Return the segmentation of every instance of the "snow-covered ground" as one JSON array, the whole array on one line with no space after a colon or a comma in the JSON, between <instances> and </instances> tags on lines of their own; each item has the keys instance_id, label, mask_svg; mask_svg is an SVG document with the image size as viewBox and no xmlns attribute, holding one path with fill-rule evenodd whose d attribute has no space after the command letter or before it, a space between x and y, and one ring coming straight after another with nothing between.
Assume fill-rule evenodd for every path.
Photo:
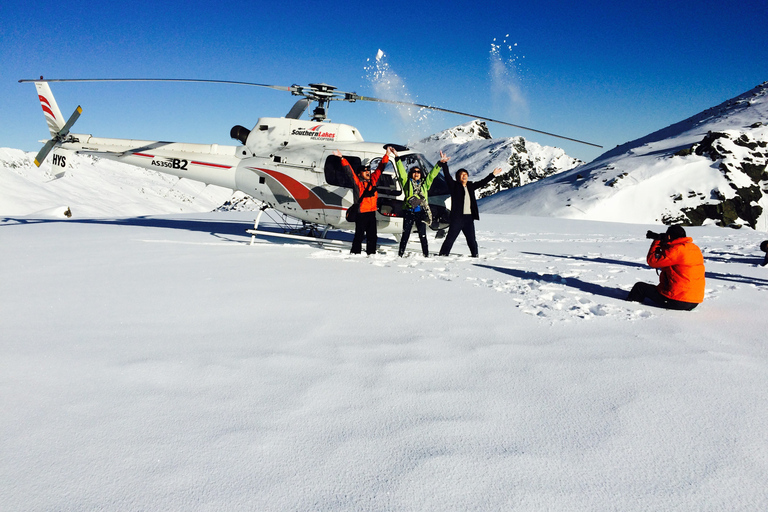
<instances>
[{"instance_id":1,"label":"snow-covered ground","mask_svg":"<svg viewBox=\"0 0 768 512\"><path fill-rule=\"evenodd\" d=\"M707 259L706 301L693 312L672 312L620 300L635 281L656 282L656 273L645 266L646 231L660 226L483 214L478 226L481 258L396 258L391 247L370 258L294 243L258 241L253 247L244 231L253 219L247 211L136 218L17 217L0 220L0 510L300 510L768 510L768 348L765 310L768 274L757 246L766 234L747 229L687 228ZM453 251L467 254L461 236Z\"/></svg>"}]
</instances>

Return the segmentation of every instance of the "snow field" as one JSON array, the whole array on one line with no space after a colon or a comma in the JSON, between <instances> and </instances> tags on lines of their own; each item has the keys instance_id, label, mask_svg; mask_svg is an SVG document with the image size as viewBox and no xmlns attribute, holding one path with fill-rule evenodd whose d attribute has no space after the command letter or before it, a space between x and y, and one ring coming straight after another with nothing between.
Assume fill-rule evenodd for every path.
<instances>
[{"instance_id":1,"label":"snow field","mask_svg":"<svg viewBox=\"0 0 768 512\"><path fill-rule=\"evenodd\" d=\"M92 509L299 510L532 510L762 510L768 503L764 483L768 474L765 320L762 312L768 279L757 263L760 233L704 227L689 230L706 254L708 277L706 302L693 312L671 312L624 302L620 297L637 280L655 281L655 273L644 265L647 226L483 214L477 225L481 259L468 258L460 236L450 258L397 257L393 247L371 257L276 240L249 245L250 213L218 213L120 219L5 219L0 225L0 326L0 405L5 413L0 420L0 508L11 510Z\"/></svg>"}]
</instances>

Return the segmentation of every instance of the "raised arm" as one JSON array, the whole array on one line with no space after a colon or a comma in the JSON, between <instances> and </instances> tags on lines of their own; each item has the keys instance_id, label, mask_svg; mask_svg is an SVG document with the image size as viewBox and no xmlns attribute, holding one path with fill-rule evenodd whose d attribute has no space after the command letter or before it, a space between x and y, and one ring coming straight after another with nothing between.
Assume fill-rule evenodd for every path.
<instances>
[{"instance_id":1,"label":"raised arm","mask_svg":"<svg viewBox=\"0 0 768 512\"><path fill-rule=\"evenodd\" d=\"M496 176L502 172L502 168L495 168L494 171L481 180L477 182L475 182L474 187L476 189L481 188L485 186L491 182L494 178Z\"/></svg>"},{"instance_id":2,"label":"raised arm","mask_svg":"<svg viewBox=\"0 0 768 512\"><path fill-rule=\"evenodd\" d=\"M434 180L441 170L442 166L441 162L437 162L432 169L426 177L424 183L426 188L429 189Z\"/></svg>"},{"instance_id":3,"label":"raised arm","mask_svg":"<svg viewBox=\"0 0 768 512\"><path fill-rule=\"evenodd\" d=\"M360 181L353 169L349 163L339 150L334 150L333 153L336 156L340 158L342 166L348 174L352 179L358 191L360 187Z\"/></svg>"},{"instance_id":4,"label":"raised arm","mask_svg":"<svg viewBox=\"0 0 768 512\"><path fill-rule=\"evenodd\" d=\"M371 173L371 178L374 183L377 182L381 174L389 161L389 151L387 151L382 158L377 167L375 171Z\"/></svg>"},{"instance_id":5,"label":"raised arm","mask_svg":"<svg viewBox=\"0 0 768 512\"><path fill-rule=\"evenodd\" d=\"M453 190L455 183L455 179L451 176L447 162L451 159L448 157L440 150L441 159L439 160L437 165L441 167L443 171L449 189Z\"/></svg>"},{"instance_id":6,"label":"raised arm","mask_svg":"<svg viewBox=\"0 0 768 512\"><path fill-rule=\"evenodd\" d=\"M395 168L397 172L399 181L402 187L404 188L407 182L408 178L407 173L403 164L400 159L395 159Z\"/></svg>"}]
</instances>

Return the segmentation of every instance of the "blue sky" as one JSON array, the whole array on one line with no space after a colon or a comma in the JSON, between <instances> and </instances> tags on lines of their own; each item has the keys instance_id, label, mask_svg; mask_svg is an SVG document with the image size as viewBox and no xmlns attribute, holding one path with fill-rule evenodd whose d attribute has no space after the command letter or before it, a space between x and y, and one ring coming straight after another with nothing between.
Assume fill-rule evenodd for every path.
<instances>
[{"instance_id":1,"label":"blue sky","mask_svg":"<svg viewBox=\"0 0 768 512\"><path fill-rule=\"evenodd\" d=\"M768 81L768 8L763 0L676 2L647 1L628 4L613 2L494 1L476 2L393 1L385 4L357 2L217 2L189 0L182 2L22 2L11 0L0 5L0 146L36 151L48 133L32 84L18 84L20 78L136 77L221 79L283 85L325 82L362 95L378 96L370 69L380 48L391 73L401 80L413 101L473 113L601 144L603 150L497 125L489 125L495 137L522 135L535 142L564 148L569 155L589 161L610 148L672 124ZM65 117L81 104L84 112L72 131L110 137L230 144L229 129L237 123L251 128L261 116L285 116L295 99L284 92L247 87L182 84L51 84ZM392 108L370 103L345 104L337 102L331 106L330 119L357 126L367 141L404 142L415 132L425 136L467 121L449 114L430 115L427 121L408 127Z\"/></svg>"}]
</instances>

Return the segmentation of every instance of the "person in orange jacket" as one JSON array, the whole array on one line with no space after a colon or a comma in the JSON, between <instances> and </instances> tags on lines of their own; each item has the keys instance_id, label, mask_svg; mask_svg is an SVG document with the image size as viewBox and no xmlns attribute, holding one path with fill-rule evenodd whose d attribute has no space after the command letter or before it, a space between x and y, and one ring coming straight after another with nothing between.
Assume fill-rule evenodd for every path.
<instances>
[{"instance_id":1,"label":"person in orange jacket","mask_svg":"<svg viewBox=\"0 0 768 512\"><path fill-rule=\"evenodd\" d=\"M685 230L679 225L669 227L664 235L648 231L645 237L653 239L646 261L650 267L660 269L660 283L655 286L641 281L634 285L625 300L643 303L646 298L660 306L669 309L690 311L703 301L705 288L705 270L703 256L700 249L693 243L691 238L686 236Z\"/></svg>"},{"instance_id":2,"label":"person in orange jacket","mask_svg":"<svg viewBox=\"0 0 768 512\"><path fill-rule=\"evenodd\" d=\"M341 159L341 163L353 180L355 185L355 201L359 206L358 212L355 219L355 232L350 254L360 254L362 249L362 239L366 237L366 253L370 255L376 253L377 243L377 236L376 213L378 209L378 201L377 184L380 177L389 160L389 154L385 153L375 171L371 172L369 159L362 160L362 166L357 174L338 149L332 153Z\"/></svg>"}]
</instances>

